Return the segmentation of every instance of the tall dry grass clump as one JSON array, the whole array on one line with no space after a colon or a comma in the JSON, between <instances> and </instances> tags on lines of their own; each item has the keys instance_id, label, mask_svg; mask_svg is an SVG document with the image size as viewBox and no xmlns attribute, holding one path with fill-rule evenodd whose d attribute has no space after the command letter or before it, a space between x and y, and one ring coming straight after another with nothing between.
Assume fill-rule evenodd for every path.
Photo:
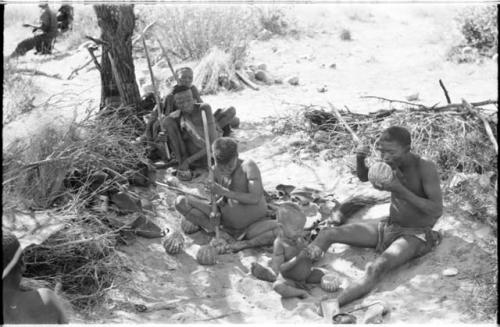
<instances>
[{"instance_id":1,"label":"tall dry grass clump","mask_svg":"<svg viewBox=\"0 0 500 327\"><path fill-rule=\"evenodd\" d=\"M146 25L157 20L157 26L150 32L159 38L165 47L176 52L185 59L201 59L209 50L215 46L224 51L237 47L244 47L254 36L258 30L258 25L253 11L250 6L136 6L136 12L139 18L136 25L137 31L141 31Z\"/></svg>"},{"instance_id":2,"label":"tall dry grass clump","mask_svg":"<svg viewBox=\"0 0 500 327\"><path fill-rule=\"evenodd\" d=\"M5 60L3 67L3 100L2 98L3 125L4 125L12 121L21 114L31 111L34 107L33 102L35 95L39 90L34 84L31 79L24 75L16 72L16 65L13 61Z\"/></svg>"},{"instance_id":3,"label":"tall dry grass clump","mask_svg":"<svg viewBox=\"0 0 500 327\"><path fill-rule=\"evenodd\" d=\"M225 52L215 47L213 47L194 69L194 79L193 84L199 88L203 94L212 94L217 92L220 87L220 76L233 76L235 71L234 62L231 53Z\"/></svg>"}]
</instances>

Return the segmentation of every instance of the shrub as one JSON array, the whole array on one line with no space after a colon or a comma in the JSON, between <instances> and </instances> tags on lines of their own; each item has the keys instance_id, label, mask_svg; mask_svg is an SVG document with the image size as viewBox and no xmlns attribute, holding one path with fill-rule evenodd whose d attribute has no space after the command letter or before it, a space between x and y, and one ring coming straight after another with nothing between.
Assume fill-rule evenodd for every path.
<instances>
[{"instance_id":1,"label":"shrub","mask_svg":"<svg viewBox=\"0 0 500 327\"><path fill-rule=\"evenodd\" d=\"M341 40L345 41L349 41L353 40L351 38L351 32L347 29L343 28L340 34L340 36Z\"/></svg>"},{"instance_id":2,"label":"shrub","mask_svg":"<svg viewBox=\"0 0 500 327\"><path fill-rule=\"evenodd\" d=\"M34 95L38 92L38 88L33 84L32 80L25 75L16 72L16 64L12 61L4 61L4 67L3 88L4 92L3 97L3 125L4 125L16 119L21 114L31 111L34 107L33 103Z\"/></svg>"},{"instance_id":3,"label":"shrub","mask_svg":"<svg viewBox=\"0 0 500 327\"><path fill-rule=\"evenodd\" d=\"M480 54L491 56L496 50L498 45L497 22L497 11L494 5L488 6L479 6L469 7L463 10L456 18L457 23L464 38L464 45L472 47L478 50Z\"/></svg>"},{"instance_id":4,"label":"shrub","mask_svg":"<svg viewBox=\"0 0 500 327\"><path fill-rule=\"evenodd\" d=\"M250 39L256 34L257 26L251 7L246 6L216 7L184 6L180 7L160 6L137 6L136 11L138 19L136 26L138 31L142 31L145 26L156 20L156 27L151 30L150 34L158 36L164 47L177 53L184 59L201 59L211 48L216 47L223 51L227 51L239 47L245 48Z\"/></svg>"}]
</instances>

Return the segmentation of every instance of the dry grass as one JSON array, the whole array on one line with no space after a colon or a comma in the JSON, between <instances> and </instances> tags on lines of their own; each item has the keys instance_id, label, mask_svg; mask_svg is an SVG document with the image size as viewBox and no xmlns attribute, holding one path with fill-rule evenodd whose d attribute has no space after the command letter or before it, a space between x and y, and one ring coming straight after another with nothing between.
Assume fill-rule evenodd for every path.
<instances>
[{"instance_id":1,"label":"dry grass","mask_svg":"<svg viewBox=\"0 0 500 327\"><path fill-rule=\"evenodd\" d=\"M31 111L34 107L33 103L34 95L40 90L34 84L32 80L25 75L16 72L16 64L12 61L4 61L3 72L4 72L3 81L3 126L16 119L21 114Z\"/></svg>"},{"instance_id":2,"label":"dry grass","mask_svg":"<svg viewBox=\"0 0 500 327\"><path fill-rule=\"evenodd\" d=\"M212 48L206 56L199 63L194 70L194 80L193 84L197 86L201 91L202 94L211 94L215 93L219 90L220 86L219 80L220 76L234 76L234 60L231 54L223 51L217 48Z\"/></svg>"}]
</instances>

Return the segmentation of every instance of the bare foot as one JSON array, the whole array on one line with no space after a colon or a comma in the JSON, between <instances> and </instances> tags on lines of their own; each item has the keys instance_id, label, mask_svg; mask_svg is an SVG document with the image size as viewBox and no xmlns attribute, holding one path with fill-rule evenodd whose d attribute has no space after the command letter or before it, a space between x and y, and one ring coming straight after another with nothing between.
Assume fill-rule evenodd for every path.
<instances>
[{"instance_id":1,"label":"bare foot","mask_svg":"<svg viewBox=\"0 0 500 327\"><path fill-rule=\"evenodd\" d=\"M276 276L273 271L269 268L261 265L255 262L254 261L251 265L251 271L252 275L261 280L272 282L276 281Z\"/></svg>"},{"instance_id":2,"label":"bare foot","mask_svg":"<svg viewBox=\"0 0 500 327\"><path fill-rule=\"evenodd\" d=\"M231 244L228 244L229 249L233 252L237 252L249 247L249 245L247 241L237 241Z\"/></svg>"}]
</instances>

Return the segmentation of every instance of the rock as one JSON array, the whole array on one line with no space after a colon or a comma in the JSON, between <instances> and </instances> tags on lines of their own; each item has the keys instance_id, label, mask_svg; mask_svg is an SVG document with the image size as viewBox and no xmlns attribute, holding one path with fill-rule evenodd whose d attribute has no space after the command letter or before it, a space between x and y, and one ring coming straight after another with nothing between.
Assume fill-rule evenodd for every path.
<instances>
[{"instance_id":1,"label":"rock","mask_svg":"<svg viewBox=\"0 0 500 327\"><path fill-rule=\"evenodd\" d=\"M260 70L267 71L267 65L263 63L257 65L257 69Z\"/></svg>"},{"instance_id":2,"label":"rock","mask_svg":"<svg viewBox=\"0 0 500 327\"><path fill-rule=\"evenodd\" d=\"M465 55L471 55L474 51L475 50L471 47L467 46L462 49L462 54Z\"/></svg>"},{"instance_id":3,"label":"rock","mask_svg":"<svg viewBox=\"0 0 500 327\"><path fill-rule=\"evenodd\" d=\"M324 86L317 88L317 91L320 93L324 93L328 91L328 90L326 85L322 85Z\"/></svg>"},{"instance_id":4,"label":"rock","mask_svg":"<svg viewBox=\"0 0 500 327\"><path fill-rule=\"evenodd\" d=\"M242 60L236 60L234 64L235 65L235 69L237 70L242 69L244 65Z\"/></svg>"},{"instance_id":5,"label":"rock","mask_svg":"<svg viewBox=\"0 0 500 327\"><path fill-rule=\"evenodd\" d=\"M295 86L299 85L299 78L297 76L294 76L287 78L287 82L291 85Z\"/></svg>"},{"instance_id":6,"label":"rock","mask_svg":"<svg viewBox=\"0 0 500 327\"><path fill-rule=\"evenodd\" d=\"M407 101L415 101L419 100L419 93L417 92L412 94L411 94L405 97Z\"/></svg>"},{"instance_id":7,"label":"rock","mask_svg":"<svg viewBox=\"0 0 500 327\"><path fill-rule=\"evenodd\" d=\"M276 53L278 50L279 49L275 46L273 46L272 49L273 53Z\"/></svg>"},{"instance_id":8,"label":"rock","mask_svg":"<svg viewBox=\"0 0 500 327\"><path fill-rule=\"evenodd\" d=\"M265 71L260 69L255 72L255 78L257 81L261 81L265 83L269 82L268 81L268 77Z\"/></svg>"},{"instance_id":9,"label":"rock","mask_svg":"<svg viewBox=\"0 0 500 327\"><path fill-rule=\"evenodd\" d=\"M458 270L456 268L450 267L452 268L448 268L444 270L443 269L442 275L443 273L443 276L449 277L456 276L458 274Z\"/></svg>"},{"instance_id":10,"label":"rock","mask_svg":"<svg viewBox=\"0 0 500 327\"><path fill-rule=\"evenodd\" d=\"M333 63L329 65L329 68L336 69L337 67L336 68L336 63Z\"/></svg>"},{"instance_id":11,"label":"rock","mask_svg":"<svg viewBox=\"0 0 500 327\"><path fill-rule=\"evenodd\" d=\"M274 81L275 84L283 84L283 79L279 78L275 78Z\"/></svg>"}]
</instances>

